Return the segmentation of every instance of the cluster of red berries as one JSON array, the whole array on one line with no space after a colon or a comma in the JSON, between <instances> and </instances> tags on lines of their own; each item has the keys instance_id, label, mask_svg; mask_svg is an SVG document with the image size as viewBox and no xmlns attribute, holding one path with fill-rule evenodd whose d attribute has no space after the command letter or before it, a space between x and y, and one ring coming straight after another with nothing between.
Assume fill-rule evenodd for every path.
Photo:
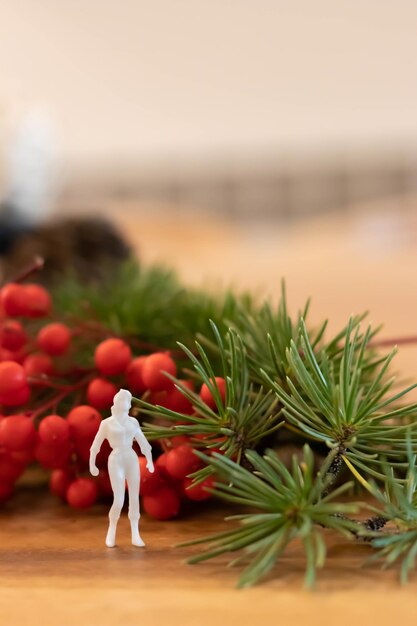
<instances>
[{"instance_id":1,"label":"cluster of red berries","mask_svg":"<svg viewBox=\"0 0 417 626\"><path fill-rule=\"evenodd\" d=\"M109 497L112 492L107 469L107 460L111 450L106 441L97 459L100 475L95 479L88 474L89 450L102 418L108 415L115 394L121 386L127 388L135 395L147 394L149 401L184 414L193 412L193 405L174 385L166 373L174 377L178 375L176 363L167 351L134 357L130 346L125 340L113 337L97 340L97 336L51 319L52 307L51 297L46 289L36 284L8 283L0 292L0 502L7 500L13 493L15 482L33 460L50 472L50 491L76 508L88 508L100 497ZM192 481L187 476L202 466L186 437L176 437L168 442L162 441L154 445L154 453L161 452L155 462L155 471L152 475L147 469L144 457L138 456L141 472L142 505L145 512L158 519L168 519L177 516L183 499L200 501L210 497L206 488L212 485L211 478L190 488ZM94 364L89 368L76 365L80 344L85 353L86 341L94 356ZM214 409L215 404L209 389L204 384L200 391L201 398ZM223 398L225 393L225 381L218 377L217 384ZM182 384L194 390L193 382L182 379Z\"/></svg>"},{"instance_id":2,"label":"cluster of red berries","mask_svg":"<svg viewBox=\"0 0 417 626\"><path fill-rule=\"evenodd\" d=\"M192 479L187 476L200 469L202 464L199 458L194 454L194 450L185 437L178 436L171 440L171 448L161 454L156 460L154 473L150 473L146 467L146 461L143 456L139 458L140 466L140 479L143 510L151 516L161 520L172 518L178 515L182 500L202 501L210 498L209 488L213 486L213 480L210 476L202 482L192 486Z\"/></svg>"}]
</instances>

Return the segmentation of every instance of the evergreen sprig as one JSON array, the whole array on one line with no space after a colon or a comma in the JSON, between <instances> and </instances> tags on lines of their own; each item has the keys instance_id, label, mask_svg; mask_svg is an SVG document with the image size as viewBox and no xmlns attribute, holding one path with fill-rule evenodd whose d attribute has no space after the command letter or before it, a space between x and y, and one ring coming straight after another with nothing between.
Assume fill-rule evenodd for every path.
<instances>
[{"instance_id":1,"label":"evergreen sprig","mask_svg":"<svg viewBox=\"0 0 417 626\"><path fill-rule=\"evenodd\" d=\"M203 346L196 340L195 345L195 353L183 344L179 343L194 370L197 387L205 384L209 390L216 406L215 410L205 403L199 394L192 391L178 380L167 374L177 388L192 404L194 410L192 415L176 412L159 405L154 405L142 399L136 399L142 413L152 418L152 422L144 424L144 431L149 439L173 437L177 435L186 435L192 438L195 444L209 449L218 448L228 457L236 459L238 463L242 461L246 450L256 448L260 442L277 430L281 424L278 397L270 390L266 390L251 380L245 347L241 338L234 330L229 330L223 339L215 323L210 321L221 365L220 369L216 370ZM216 376L221 376L226 382L226 390L224 402L216 380ZM199 479L207 474L207 470L198 474ZM161 419L171 423L168 425L160 425Z\"/></svg>"},{"instance_id":2,"label":"evergreen sprig","mask_svg":"<svg viewBox=\"0 0 417 626\"><path fill-rule=\"evenodd\" d=\"M310 299L293 320L288 310L285 282L281 283L281 297L276 308L269 302L263 303L258 310L251 311L246 307L239 310L235 320L229 323L240 334L247 350L248 360L253 378L264 385L264 379L261 370L267 373L285 387L286 378L291 375L292 369L288 351L292 344L301 352L302 335L300 330L306 323L310 307ZM309 339L312 349L320 361L320 356L323 351L332 362L335 368L339 367L343 351L343 342L347 329L343 328L327 341L325 335L329 320L325 320L316 328L309 328ZM369 346L363 355L364 363L364 371L370 372L380 361L375 356L374 352ZM365 313L352 317L350 324L352 329L356 329L367 315ZM377 328L369 333L369 341L381 330Z\"/></svg>"},{"instance_id":3,"label":"evergreen sprig","mask_svg":"<svg viewBox=\"0 0 417 626\"><path fill-rule=\"evenodd\" d=\"M311 301L307 302L302 312L293 320L288 311L285 283L281 283L281 297L276 308L269 302L265 302L258 310L251 313L246 310L239 311L236 321L230 321L231 326L240 334L246 348L252 377L260 383L264 384L261 374L261 368L276 376L283 382L289 373L289 363L287 357L287 349L293 340L296 344L299 339L299 329L302 318L306 320ZM318 345L322 338L327 324L326 320L314 334L314 345ZM269 347L268 336L273 341L275 348L274 356Z\"/></svg>"},{"instance_id":4,"label":"evergreen sprig","mask_svg":"<svg viewBox=\"0 0 417 626\"><path fill-rule=\"evenodd\" d=\"M211 331L209 320L214 320L222 333L226 332L227 326L226 320L234 320L245 311L254 311L257 307L252 296L248 293L235 294L231 289L213 295L205 290L186 287L182 285L174 271L160 266L142 267L139 263L135 262L117 268L106 283L83 283L77 278L68 278L54 288L54 299L58 311L62 312L63 317L73 317L78 320L97 321L114 334L125 336L131 340L149 344L149 349L176 349L178 340L191 345L198 333L208 336Z\"/></svg>"},{"instance_id":5,"label":"evergreen sprig","mask_svg":"<svg viewBox=\"0 0 417 626\"><path fill-rule=\"evenodd\" d=\"M400 575L402 584L408 581L410 571L414 569L417 556L417 473L416 454L413 454L411 438L407 437L407 450L408 468L405 481L399 481L392 466L384 464L383 468L385 476L385 486L384 491L379 490L377 485L373 484L368 485L368 489L382 506L381 510L375 509L378 513L387 523L391 523L394 528L391 532L377 533L369 533L372 539L372 546L377 550L376 555L370 560L383 560L383 567L392 566L396 561L401 561Z\"/></svg>"},{"instance_id":6,"label":"evergreen sprig","mask_svg":"<svg viewBox=\"0 0 417 626\"><path fill-rule=\"evenodd\" d=\"M225 519L239 522L239 526L229 531L187 542L180 545L189 546L205 544L206 550L188 560L194 564L224 554L244 551L232 564L248 564L237 584L241 587L253 585L270 571L292 541L298 538L301 542L306 556L305 585L310 587L314 584L317 568L324 566L326 555L326 546L323 536L323 528L329 528L349 539L353 538L358 525L344 516L358 513L359 504L340 502L339 497L349 489L352 483L346 483L324 496L328 479L326 469L315 475L313 452L305 445L300 463L294 454L290 471L273 451L267 451L263 457L254 451L246 451L247 458L254 470L249 471L228 458L217 453L210 457L200 454L201 458L215 469L218 478L212 493L227 502L258 510L229 517Z\"/></svg>"},{"instance_id":7,"label":"evergreen sprig","mask_svg":"<svg viewBox=\"0 0 417 626\"><path fill-rule=\"evenodd\" d=\"M386 377L395 350L379 361L379 365L369 380L366 370L368 363L365 356L372 332L369 327L362 336L359 325L350 320L346 330L340 363L336 364L322 349L319 362L303 320L300 326L300 341L297 345L293 340L286 356L293 372L287 377L285 389L279 381L280 371L277 372L277 381L262 369L263 379L277 395L284 407L283 413L290 424L309 438L323 442L340 456L349 468L355 467L377 478L384 478L379 468L385 455L397 467L406 467L406 443L405 434L409 427L406 419L417 414L417 403L399 406L398 401L417 385L413 385L389 396L395 379ZM411 428L412 446L417 447L417 422L413 422ZM270 342L271 353L275 355L277 351L271 337Z\"/></svg>"}]
</instances>

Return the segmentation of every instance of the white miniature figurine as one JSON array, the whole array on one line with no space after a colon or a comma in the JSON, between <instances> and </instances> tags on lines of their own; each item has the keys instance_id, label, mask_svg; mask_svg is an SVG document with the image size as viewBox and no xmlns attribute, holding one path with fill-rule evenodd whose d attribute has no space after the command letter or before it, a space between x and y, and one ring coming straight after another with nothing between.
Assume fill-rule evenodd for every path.
<instances>
[{"instance_id":1,"label":"white miniature figurine","mask_svg":"<svg viewBox=\"0 0 417 626\"><path fill-rule=\"evenodd\" d=\"M132 448L133 440L137 441L147 461L147 469L153 474L154 469L150 445L143 434L137 420L129 415L132 396L130 392L121 388L114 398L111 413L111 417L104 419L101 423L90 450L90 471L93 476L97 476L99 471L96 465L96 457L104 440L107 439L112 449L108 459L108 470L114 497L113 503L109 512L109 526L105 542L108 547L114 547L116 543L116 529L124 502L125 494L125 481L127 481L129 496L129 510L128 515L131 526L132 544L140 547L145 545L139 533L139 497L140 473L137 455Z\"/></svg>"}]
</instances>

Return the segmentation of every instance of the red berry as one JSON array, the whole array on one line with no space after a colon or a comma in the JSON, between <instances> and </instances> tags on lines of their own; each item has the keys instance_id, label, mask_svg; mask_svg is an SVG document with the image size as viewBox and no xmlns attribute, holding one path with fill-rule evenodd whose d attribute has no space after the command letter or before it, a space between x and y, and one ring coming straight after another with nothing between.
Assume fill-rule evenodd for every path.
<instances>
[{"instance_id":1,"label":"red berry","mask_svg":"<svg viewBox=\"0 0 417 626\"><path fill-rule=\"evenodd\" d=\"M76 440L74 446L77 457L77 461L80 467L87 468L89 464L91 443L92 443L92 439L82 440ZM102 445L98 454L96 458L96 466L100 469L106 469L108 466L108 459L111 449L107 441L104 441Z\"/></svg>"},{"instance_id":2,"label":"red berry","mask_svg":"<svg viewBox=\"0 0 417 626\"><path fill-rule=\"evenodd\" d=\"M193 449L189 444L184 444L169 451L167 455L166 464L166 470L171 477L175 479L183 479L188 475L198 470L202 464L199 458L195 454Z\"/></svg>"},{"instance_id":3,"label":"red berry","mask_svg":"<svg viewBox=\"0 0 417 626\"><path fill-rule=\"evenodd\" d=\"M176 491L171 487L167 486L163 486L150 495L145 495L142 499L142 504L144 509L147 514L159 520L165 520L173 518L178 515L180 508L180 498Z\"/></svg>"},{"instance_id":4,"label":"red berry","mask_svg":"<svg viewBox=\"0 0 417 626\"><path fill-rule=\"evenodd\" d=\"M96 501L98 492L96 482L89 478L78 478L71 483L68 488L66 494L66 498L69 505L74 508L81 509L87 508L93 505Z\"/></svg>"},{"instance_id":5,"label":"red berry","mask_svg":"<svg viewBox=\"0 0 417 626\"><path fill-rule=\"evenodd\" d=\"M130 362L132 357L130 348L127 343L120 339L115 338L111 338L100 343L96 348L94 357L96 366L103 375L110 376L121 374L125 371Z\"/></svg>"},{"instance_id":6,"label":"red berry","mask_svg":"<svg viewBox=\"0 0 417 626\"><path fill-rule=\"evenodd\" d=\"M13 361L4 361L0 363L0 396L9 396L19 391L26 386L27 382L26 374L23 367L19 364Z\"/></svg>"},{"instance_id":7,"label":"red berry","mask_svg":"<svg viewBox=\"0 0 417 626\"><path fill-rule=\"evenodd\" d=\"M189 499L195 501L203 501L208 499L211 497L211 493L206 490L208 488L213 488L214 480L212 476L210 476L203 481L193 486L191 486L193 482L193 478L185 478L183 485L184 495Z\"/></svg>"},{"instance_id":8,"label":"red berry","mask_svg":"<svg viewBox=\"0 0 417 626\"><path fill-rule=\"evenodd\" d=\"M128 367L126 371L126 375L127 383L129 390L134 394L142 394L146 391L146 387L142 377L142 373L143 367L145 362L148 357L144 356L140 356L132 360Z\"/></svg>"},{"instance_id":9,"label":"red berry","mask_svg":"<svg viewBox=\"0 0 417 626\"><path fill-rule=\"evenodd\" d=\"M36 431L33 423L31 419L24 415L12 415L4 418L0 423L0 445L4 446L6 450L13 451L27 450L33 447L36 441Z\"/></svg>"},{"instance_id":10,"label":"red berry","mask_svg":"<svg viewBox=\"0 0 417 626\"><path fill-rule=\"evenodd\" d=\"M75 442L75 450L77 458L78 465L82 468L87 468L89 464L91 440L87 441L79 441Z\"/></svg>"},{"instance_id":11,"label":"red berry","mask_svg":"<svg viewBox=\"0 0 417 626\"><path fill-rule=\"evenodd\" d=\"M28 402L30 398L31 392L29 385L25 385L25 387L23 387L12 395L8 394L7 395L1 394L0 397L0 404L10 407L14 407L18 406L20 407Z\"/></svg>"},{"instance_id":12,"label":"red berry","mask_svg":"<svg viewBox=\"0 0 417 626\"><path fill-rule=\"evenodd\" d=\"M47 316L51 311L52 305L50 296L46 289L40 285L36 284L28 284L23 286L24 302L24 315L31 318L38 318Z\"/></svg>"},{"instance_id":13,"label":"red berry","mask_svg":"<svg viewBox=\"0 0 417 626\"><path fill-rule=\"evenodd\" d=\"M101 422L101 417L96 409L88 405L80 405L71 410L67 417L67 420L70 427L70 433L74 440L80 442L92 442L97 432Z\"/></svg>"},{"instance_id":14,"label":"red berry","mask_svg":"<svg viewBox=\"0 0 417 626\"><path fill-rule=\"evenodd\" d=\"M39 425L38 433L40 441L50 446L59 445L68 441L70 434L70 427L67 421L63 417L53 414L43 418Z\"/></svg>"},{"instance_id":15,"label":"red berry","mask_svg":"<svg viewBox=\"0 0 417 626\"><path fill-rule=\"evenodd\" d=\"M178 436L171 437L169 440L170 447L175 448L185 444L189 444L189 439L187 436L183 435L176 435Z\"/></svg>"},{"instance_id":16,"label":"red berry","mask_svg":"<svg viewBox=\"0 0 417 626\"><path fill-rule=\"evenodd\" d=\"M97 483L100 494L106 498L109 498L113 496L113 492L109 475L107 471L101 470L97 479Z\"/></svg>"},{"instance_id":17,"label":"red berry","mask_svg":"<svg viewBox=\"0 0 417 626\"><path fill-rule=\"evenodd\" d=\"M26 356L24 351L20 350L16 351L12 351L5 348L0 348L0 361L13 361L22 364L23 361L25 357Z\"/></svg>"},{"instance_id":18,"label":"red berry","mask_svg":"<svg viewBox=\"0 0 417 626\"><path fill-rule=\"evenodd\" d=\"M39 441L35 449L35 457L39 464L46 469L56 469L67 468L71 457L72 449L69 442L54 446L52 446L43 442Z\"/></svg>"},{"instance_id":19,"label":"red berry","mask_svg":"<svg viewBox=\"0 0 417 626\"><path fill-rule=\"evenodd\" d=\"M0 485L3 483L14 483L19 477L23 472L25 468L25 464L13 458L12 454L8 454L4 452L0 454Z\"/></svg>"},{"instance_id":20,"label":"red berry","mask_svg":"<svg viewBox=\"0 0 417 626\"><path fill-rule=\"evenodd\" d=\"M154 464L155 465L155 469L158 469L161 474L162 477L165 477L169 478L169 475L166 468L166 464L168 455L168 452L163 452L156 460Z\"/></svg>"},{"instance_id":21,"label":"red berry","mask_svg":"<svg viewBox=\"0 0 417 626\"><path fill-rule=\"evenodd\" d=\"M64 354L68 350L71 339L71 331L65 324L59 323L52 323L43 327L38 333L37 340L39 347L46 353L50 355L56 356Z\"/></svg>"},{"instance_id":22,"label":"red berry","mask_svg":"<svg viewBox=\"0 0 417 626\"><path fill-rule=\"evenodd\" d=\"M54 495L64 500L66 499L66 494L69 486L74 479L74 475L70 470L66 469L56 469L52 471L50 478L49 485L50 492Z\"/></svg>"},{"instance_id":23,"label":"red berry","mask_svg":"<svg viewBox=\"0 0 417 626\"><path fill-rule=\"evenodd\" d=\"M87 390L87 400L89 404L97 409L102 410L109 409L112 405L114 396L118 390L116 386L111 382L102 378L94 378L89 384Z\"/></svg>"},{"instance_id":24,"label":"red berry","mask_svg":"<svg viewBox=\"0 0 417 626\"><path fill-rule=\"evenodd\" d=\"M10 499L13 494L14 488L14 487L13 483L0 482L0 503L2 503Z\"/></svg>"},{"instance_id":25,"label":"red berry","mask_svg":"<svg viewBox=\"0 0 417 626\"><path fill-rule=\"evenodd\" d=\"M204 383L201 388L200 393L200 397L211 409L216 410L217 406L214 398L208 386ZM226 392L226 382L224 378L220 377L215 377L215 381L223 403L225 402Z\"/></svg>"},{"instance_id":26,"label":"red berry","mask_svg":"<svg viewBox=\"0 0 417 626\"><path fill-rule=\"evenodd\" d=\"M23 315L25 311L25 293L23 285L15 283L9 283L2 288L0 294L0 303L4 312L7 316L14 317Z\"/></svg>"},{"instance_id":27,"label":"red berry","mask_svg":"<svg viewBox=\"0 0 417 626\"><path fill-rule=\"evenodd\" d=\"M147 461L144 456L138 457L140 468L140 493L142 496L147 495L154 493L157 489L161 487L163 483L161 476L160 471L156 466L153 473L149 472L146 466Z\"/></svg>"},{"instance_id":28,"label":"red berry","mask_svg":"<svg viewBox=\"0 0 417 626\"><path fill-rule=\"evenodd\" d=\"M162 406L176 412L184 414L191 414L194 410L191 402L183 394L183 393L174 386L171 389L164 391L153 393L150 400L153 404ZM184 380L178 381L193 392L194 388L192 381Z\"/></svg>"},{"instance_id":29,"label":"red berry","mask_svg":"<svg viewBox=\"0 0 417 626\"><path fill-rule=\"evenodd\" d=\"M168 353L159 352L150 355L146 360L143 366L142 375L146 388L152 391L161 391L169 389L173 387L172 381L163 373L166 372L175 377L177 371L175 363Z\"/></svg>"},{"instance_id":30,"label":"red berry","mask_svg":"<svg viewBox=\"0 0 417 626\"><path fill-rule=\"evenodd\" d=\"M23 367L28 377L42 377L52 375L54 371L53 363L51 359L48 355L39 353L35 353L26 357L23 363Z\"/></svg>"},{"instance_id":31,"label":"red berry","mask_svg":"<svg viewBox=\"0 0 417 626\"><path fill-rule=\"evenodd\" d=\"M30 448L25 450L14 451L10 451L9 454L11 458L24 466L28 465L35 459L34 453L35 447Z\"/></svg>"},{"instance_id":32,"label":"red berry","mask_svg":"<svg viewBox=\"0 0 417 626\"><path fill-rule=\"evenodd\" d=\"M0 336L0 341L2 348L12 351L17 351L21 349L25 344L27 339L26 334L21 323L15 320L7 320L1 325Z\"/></svg>"}]
</instances>

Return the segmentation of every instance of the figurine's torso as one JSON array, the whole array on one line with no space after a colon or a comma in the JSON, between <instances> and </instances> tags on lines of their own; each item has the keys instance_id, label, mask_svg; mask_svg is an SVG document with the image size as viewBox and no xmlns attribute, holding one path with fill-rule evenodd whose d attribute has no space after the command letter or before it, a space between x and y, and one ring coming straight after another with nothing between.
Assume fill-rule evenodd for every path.
<instances>
[{"instance_id":1,"label":"figurine's torso","mask_svg":"<svg viewBox=\"0 0 417 626\"><path fill-rule=\"evenodd\" d=\"M106 418L102 423L105 428L105 436L113 450L122 449L131 449L135 435L138 429L138 424L136 420L130 416L126 416L122 421L114 417Z\"/></svg>"}]
</instances>

